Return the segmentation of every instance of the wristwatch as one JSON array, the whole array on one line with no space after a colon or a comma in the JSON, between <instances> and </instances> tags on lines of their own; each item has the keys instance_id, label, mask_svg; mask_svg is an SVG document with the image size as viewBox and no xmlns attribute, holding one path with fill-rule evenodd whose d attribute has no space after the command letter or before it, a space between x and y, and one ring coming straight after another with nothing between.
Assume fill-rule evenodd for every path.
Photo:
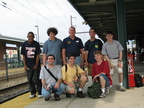
<instances>
[{"instance_id":1,"label":"wristwatch","mask_svg":"<svg viewBox=\"0 0 144 108\"><path fill-rule=\"evenodd\" d=\"M122 60L117 60L120 62L122 62Z\"/></svg>"}]
</instances>

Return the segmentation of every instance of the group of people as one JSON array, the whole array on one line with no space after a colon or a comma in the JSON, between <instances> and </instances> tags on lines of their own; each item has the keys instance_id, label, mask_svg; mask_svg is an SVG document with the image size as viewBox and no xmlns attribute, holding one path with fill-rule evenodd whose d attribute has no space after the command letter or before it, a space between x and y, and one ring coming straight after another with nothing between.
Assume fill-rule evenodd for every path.
<instances>
[{"instance_id":1,"label":"group of people","mask_svg":"<svg viewBox=\"0 0 144 108\"><path fill-rule=\"evenodd\" d=\"M101 87L102 93L100 97L105 97L108 91L108 87L112 87L112 76L115 68L118 72L119 81L118 90L125 91L125 89L123 86L122 55L123 48L121 44L117 41L113 39L113 32L107 32L106 35L107 42L103 44L100 40L95 38L96 30L92 27L89 31L90 39L85 43L84 47L81 39L75 36L76 31L74 27L69 27L69 36L62 41L56 37L58 32L56 28L49 28L47 31L49 38L44 44L43 49L43 66L41 69L40 60L40 52L41 54L40 46L38 42L34 40L34 32L29 32L27 36L28 40L24 42L22 46L21 53L23 56L24 68L27 72L27 76L29 85L29 90L31 93L30 98L36 97L36 89L38 92L38 97L45 97L45 101L47 101L51 98L51 94L54 93L55 100L60 100L59 96L62 92L66 92L66 97L71 99L71 95L77 91L77 97L84 98L85 96L82 91L88 79L86 73L82 67L88 67L88 75L92 76L92 81L96 81L100 83ZM104 62L104 58L106 59ZM36 83L36 88L35 86Z\"/></svg>"}]
</instances>

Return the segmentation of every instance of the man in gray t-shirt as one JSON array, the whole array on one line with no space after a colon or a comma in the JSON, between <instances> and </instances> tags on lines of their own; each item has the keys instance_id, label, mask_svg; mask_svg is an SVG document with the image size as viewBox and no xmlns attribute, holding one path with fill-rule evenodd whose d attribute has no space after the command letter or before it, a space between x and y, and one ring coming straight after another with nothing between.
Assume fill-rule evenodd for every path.
<instances>
[{"instance_id":1,"label":"man in gray t-shirt","mask_svg":"<svg viewBox=\"0 0 144 108\"><path fill-rule=\"evenodd\" d=\"M122 54L123 48L121 44L119 44L121 43L115 40L113 40L113 33L109 31L109 32L106 33L106 37L107 41L103 46L102 51L102 53L108 62L109 63L110 71L110 76L112 80L113 73L115 68L118 72L118 74L119 84L117 88L117 89L121 91L125 91L125 88L123 86L123 68L122 70L123 66L122 59ZM112 87L112 84L109 86Z\"/></svg>"},{"instance_id":2,"label":"man in gray t-shirt","mask_svg":"<svg viewBox=\"0 0 144 108\"><path fill-rule=\"evenodd\" d=\"M60 100L60 99L59 95L63 93L62 92L65 90L65 86L62 82L61 67L62 66L54 65L55 60L55 56L51 54L47 56L47 60L48 64L45 66L44 66L41 68L40 77L42 84L42 94L45 98L45 101L48 101L49 100L51 96L51 92L55 93L54 94L55 100ZM53 76L46 70L48 69L53 75Z\"/></svg>"}]
</instances>

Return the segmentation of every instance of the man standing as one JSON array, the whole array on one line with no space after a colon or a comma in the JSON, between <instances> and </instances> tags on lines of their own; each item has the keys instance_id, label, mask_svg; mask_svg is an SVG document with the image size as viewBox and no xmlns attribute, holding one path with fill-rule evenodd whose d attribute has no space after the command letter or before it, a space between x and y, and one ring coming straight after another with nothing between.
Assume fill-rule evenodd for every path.
<instances>
[{"instance_id":1,"label":"man standing","mask_svg":"<svg viewBox=\"0 0 144 108\"><path fill-rule=\"evenodd\" d=\"M68 64L67 64L62 67L62 71L63 81L65 85L66 83L66 97L69 98L71 97L71 94L74 94L76 90L75 91L76 87L76 83L80 85L79 86L77 89L78 90L77 93L77 97L83 98L85 97L82 91L84 86L85 86L87 79L86 74L76 63L75 65L76 57L76 56L72 54L68 56Z\"/></svg>"},{"instance_id":2,"label":"man standing","mask_svg":"<svg viewBox=\"0 0 144 108\"><path fill-rule=\"evenodd\" d=\"M96 61L93 54L96 50L102 50L102 46L103 44L100 40L95 38L96 32L97 31L93 28L92 27L89 31L90 38L85 44L85 57L86 67L88 67L88 73L91 77L92 73L91 75L92 68L92 64L96 62Z\"/></svg>"},{"instance_id":3,"label":"man standing","mask_svg":"<svg viewBox=\"0 0 144 108\"><path fill-rule=\"evenodd\" d=\"M27 76L29 85L29 90L31 93L31 95L29 97L31 98L36 97L36 88L35 83L37 86L38 96L39 98L42 97L41 92L41 87L42 87L40 79L39 81L40 65L40 61L39 56L41 52L39 43L35 41L34 40L34 34L33 32L29 32L27 36L28 40L29 41L25 41L22 46L21 51L22 56L23 54L24 68L27 72ZM35 81L33 80L35 77Z\"/></svg>"},{"instance_id":4,"label":"man standing","mask_svg":"<svg viewBox=\"0 0 144 108\"><path fill-rule=\"evenodd\" d=\"M112 76L115 68L118 72L119 85L118 85L117 89L121 91L125 91L125 88L123 86L123 71L122 66L123 68L122 58L122 54L123 48L121 44L119 44L121 43L115 40L113 40L113 33L110 31L106 33L106 37L107 41L103 46L102 51L102 53L105 57L109 64L110 68L110 76L112 80ZM112 86L111 84L110 88Z\"/></svg>"},{"instance_id":5,"label":"man standing","mask_svg":"<svg viewBox=\"0 0 144 108\"><path fill-rule=\"evenodd\" d=\"M59 95L63 93L62 92L65 90L65 86L62 82L61 84L62 80L61 69L61 67L57 65L54 65L55 60L55 56L51 54L47 56L47 60L48 64L47 65L42 67L40 74L40 78L42 83L42 94L45 98L45 101L47 101L51 98L51 94L52 92L54 93L54 97L56 101L60 100L60 99ZM53 75L53 76L51 75L52 73ZM48 71L49 69L49 73Z\"/></svg>"},{"instance_id":6,"label":"man standing","mask_svg":"<svg viewBox=\"0 0 144 108\"><path fill-rule=\"evenodd\" d=\"M67 64L67 62L66 57L67 57L71 54L77 55L76 56L76 64L80 65L78 66L83 66L84 62L83 64L84 60L83 48L83 44L80 38L76 37L75 34L76 32L74 27L70 27L69 30L69 32L70 36L64 39L62 43L62 53L63 65Z\"/></svg>"},{"instance_id":7,"label":"man standing","mask_svg":"<svg viewBox=\"0 0 144 108\"><path fill-rule=\"evenodd\" d=\"M49 28L47 31L47 33L50 38L44 43L43 50L43 64L45 67L46 63L46 59L47 55L52 54L54 55L56 59L55 58L55 63L53 64L58 65L62 65L61 53L61 49L62 41L60 39L56 38L56 36L58 32L56 28Z\"/></svg>"}]
</instances>

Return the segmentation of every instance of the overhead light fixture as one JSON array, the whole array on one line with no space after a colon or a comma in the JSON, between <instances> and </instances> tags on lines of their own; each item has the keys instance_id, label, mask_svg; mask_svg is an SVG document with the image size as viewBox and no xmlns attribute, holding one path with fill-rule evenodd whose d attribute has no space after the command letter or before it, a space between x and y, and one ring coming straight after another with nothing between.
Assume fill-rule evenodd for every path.
<instances>
[{"instance_id":1,"label":"overhead light fixture","mask_svg":"<svg viewBox=\"0 0 144 108\"><path fill-rule=\"evenodd\" d=\"M96 2L96 0L89 0L89 2Z\"/></svg>"},{"instance_id":2,"label":"overhead light fixture","mask_svg":"<svg viewBox=\"0 0 144 108\"><path fill-rule=\"evenodd\" d=\"M84 21L84 22L81 23L87 25L88 23Z\"/></svg>"}]
</instances>

